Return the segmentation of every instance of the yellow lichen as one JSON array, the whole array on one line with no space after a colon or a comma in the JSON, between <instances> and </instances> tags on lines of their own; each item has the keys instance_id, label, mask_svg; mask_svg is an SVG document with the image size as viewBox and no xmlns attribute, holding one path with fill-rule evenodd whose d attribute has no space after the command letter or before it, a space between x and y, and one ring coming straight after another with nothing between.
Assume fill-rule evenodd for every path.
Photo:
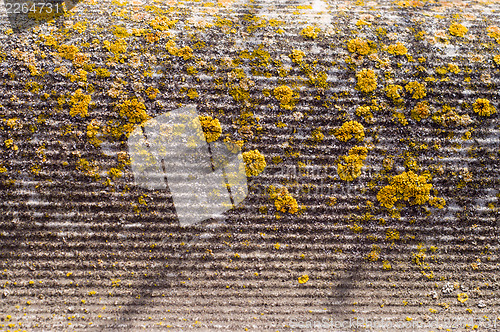
<instances>
[{"instance_id":1,"label":"yellow lichen","mask_svg":"<svg viewBox=\"0 0 500 332\"><path fill-rule=\"evenodd\" d=\"M335 206L337 202L337 198L335 197L328 197L327 205L331 206Z\"/></svg>"},{"instance_id":2,"label":"yellow lichen","mask_svg":"<svg viewBox=\"0 0 500 332\"><path fill-rule=\"evenodd\" d=\"M448 71L452 72L452 73L456 74L460 73L461 70L460 69L458 66L458 65L452 63L448 63Z\"/></svg>"},{"instance_id":3,"label":"yellow lichen","mask_svg":"<svg viewBox=\"0 0 500 332\"><path fill-rule=\"evenodd\" d=\"M495 108L490 102L488 99L480 98L479 97L473 105L473 111L481 116L491 116L491 115L496 113L496 109Z\"/></svg>"},{"instance_id":4,"label":"yellow lichen","mask_svg":"<svg viewBox=\"0 0 500 332\"><path fill-rule=\"evenodd\" d=\"M274 186L270 186L268 189L269 194L271 199L274 200L275 206L278 211L285 213L289 213L293 214L298 212L298 203L289 192L287 188L275 188Z\"/></svg>"},{"instance_id":5,"label":"yellow lichen","mask_svg":"<svg viewBox=\"0 0 500 332\"><path fill-rule=\"evenodd\" d=\"M298 63L302 62L303 58L305 55L305 53L299 50L294 49L290 55L289 53L289 56L294 63Z\"/></svg>"},{"instance_id":6,"label":"yellow lichen","mask_svg":"<svg viewBox=\"0 0 500 332\"><path fill-rule=\"evenodd\" d=\"M408 125L408 122L403 112L394 112L393 114L394 120L398 121L400 123L404 126Z\"/></svg>"},{"instance_id":7,"label":"yellow lichen","mask_svg":"<svg viewBox=\"0 0 500 332\"><path fill-rule=\"evenodd\" d=\"M408 50L407 49L401 42L397 42L396 44L389 45L387 49L387 52L393 55L403 55L407 54Z\"/></svg>"},{"instance_id":8,"label":"yellow lichen","mask_svg":"<svg viewBox=\"0 0 500 332\"><path fill-rule=\"evenodd\" d=\"M145 91L145 92L150 100L152 100L156 99L157 96L160 91L156 88L154 88L150 86Z\"/></svg>"},{"instance_id":9,"label":"yellow lichen","mask_svg":"<svg viewBox=\"0 0 500 332\"><path fill-rule=\"evenodd\" d=\"M321 31L319 28L311 26L307 26L307 27L303 29L300 33L304 38L315 39L317 38L320 31Z\"/></svg>"},{"instance_id":10,"label":"yellow lichen","mask_svg":"<svg viewBox=\"0 0 500 332\"><path fill-rule=\"evenodd\" d=\"M387 85L385 89L386 95L388 98L392 99L395 104L400 104L404 101L403 100L401 97L400 92L403 92L403 87L399 85L390 84L388 85Z\"/></svg>"},{"instance_id":11,"label":"yellow lichen","mask_svg":"<svg viewBox=\"0 0 500 332\"><path fill-rule=\"evenodd\" d=\"M341 180L348 181L352 181L361 175L361 170L363 166L363 163L367 156L367 148L363 147L356 146L350 149L348 156L343 156L340 163L338 163L337 168L337 172Z\"/></svg>"},{"instance_id":12,"label":"yellow lichen","mask_svg":"<svg viewBox=\"0 0 500 332\"><path fill-rule=\"evenodd\" d=\"M432 120L437 123L446 127L466 126L472 123L473 121L468 114L460 115L453 108L448 105L444 105L441 111L435 112L432 116Z\"/></svg>"},{"instance_id":13,"label":"yellow lichen","mask_svg":"<svg viewBox=\"0 0 500 332\"><path fill-rule=\"evenodd\" d=\"M127 119L129 123L124 126L124 130L127 135L132 132L134 128L134 124L138 124L149 119L149 117L146 112L146 107L143 102L140 101L136 98L132 99L127 99L120 103L115 106L115 108L118 112L118 113L122 118Z\"/></svg>"},{"instance_id":14,"label":"yellow lichen","mask_svg":"<svg viewBox=\"0 0 500 332\"><path fill-rule=\"evenodd\" d=\"M106 39L103 43L104 47L110 52L114 53L116 55L123 53L125 53L127 49L127 42L123 39L118 39L114 42L112 43Z\"/></svg>"},{"instance_id":15,"label":"yellow lichen","mask_svg":"<svg viewBox=\"0 0 500 332\"><path fill-rule=\"evenodd\" d=\"M308 275L302 275L302 276L298 278L298 282L301 284L303 284L307 283L309 279Z\"/></svg>"},{"instance_id":16,"label":"yellow lichen","mask_svg":"<svg viewBox=\"0 0 500 332\"><path fill-rule=\"evenodd\" d=\"M465 303L468 299L468 295L465 293L461 293L457 294L457 300L462 303Z\"/></svg>"},{"instance_id":17,"label":"yellow lichen","mask_svg":"<svg viewBox=\"0 0 500 332\"><path fill-rule=\"evenodd\" d=\"M245 163L245 170L247 176L255 176L259 174L264 170L267 165L265 158L258 150L252 150L243 153L243 160Z\"/></svg>"},{"instance_id":18,"label":"yellow lichen","mask_svg":"<svg viewBox=\"0 0 500 332\"><path fill-rule=\"evenodd\" d=\"M357 73L356 72L357 84L356 88L361 91L367 93L369 93L373 91L377 88L377 77L375 73L372 69L363 69Z\"/></svg>"},{"instance_id":19,"label":"yellow lichen","mask_svg":"<svg viewBox=\"0 0 500 332\"><path fill-rule=\"evenodd\" d=\"M500 53L499 55L495 55L493 58L494 62L499 66L500 66Z\"/></svg>"},{"instance_id":20,"label":"yellow lichen","mask_svg":"<svg viewBox=\"0 0 500 332\"><path fill-rule=\"evenodd\" d=\"M99 172L98 174L99 169L98 165L94 162L90 162L86 159L80 158L77 163L76 169L80 171L85 174L85 175L90 177L99 178Z\"/></svg>"},{"instance_id":21,"label":"yellow lichen","mask_svg":"<svg viewBox=\"0 0 500 332\"><path fill-rule=\"evenodd\" d=\"M446 200L444 198L432 197L429 199L429 203L430 205L440 209L444 208L446 204Z\"/></svg>"},{"instance_id":22,"label":"yellow lichen","mask_svg":"<svg viewBox=\"0 0 500 332\"><path fill-rule=\"evenodd\" d=\"M281 106L285 109L291 110L292 109L295 102L294 98L293 97L293 90L289 87L285 85L281 85L283 86L276 87L273 91L273 93L276 99L280 102Z\"/></svg>"},{"instance_id":23,"label":"yellow lichen","mask_svg":"<svg viewBox=\"0 0 500 332\"><path fill-rule=\"evenodd\" d=\"M361 141L365 138L364 129L363 125L356 121L349 121L344 123L341 127L335 130L334 134L337 139L344 142L354 137L356 140Z\"/></svg>"},{"instance_id":24,"label":"yellow lichen","mask_svg":"<svg viewBox=\"0 0 500 332\"><path fill-rule=\"evenodd\" d=\"M4 144L7 149L12 149L10 150L16 151L18 150L18 146L15 144L14 143L13 139L8 139L4 141Z\"/></svg>"},{"instance_id":25,"label":"yellow lichen","mask_svg":"<svg viewBox=\"0 0 500 332\"><path fill-rule=\"evenodd\" d=\"M177 20L169 20L168 17L164 16L155 16L149 23L152 28L157 30L164 31L170 29L176 25Z\"/></svg>"},{"instance_id":26,"label":"yellow lichen","mask_svg":"<svg viewBox=\"0 0 500 332\"><path fill-rule=\"evenodd\" d=\"M183 58L183 60L188 60L192 58L193 56L193 50L188 46L186 46L182 48L177 50L176 55Z\"/></svg>"},{"instance_id":27,"label":"yellow lichen","mask_svg":"<svg viewBox=\"0 0 500 332\"><path fill-rule=\"evenodd\" d=\"M411 116L414 120L419 121L423 120L421 119L426 119L430 114L430 109L427 102L420 102L415 105L411 112Z\"/></svg>"},{"instance_id":28,"label":"yellow lichen","mask_svg":"<svg viewBox=\"0 0 500 332\"><path fill-rule=\"evenodd\" d=\"M179 50L176 46L175 40L171 39L165 44L165 49L172 55L177 55L178 50Z\"/></svg>"},{"instance_id":29,"label":"yellow lichen","mask_svg":"<svg viewBox=\"0 0 500 332\"><path fill-rule=\"evenodd\" d=\"M372 245L372 249L369 254L364 258L368 260L368 261L373 262L378 261L378 260L380 257L381 248L377 245Z\"/></svg>"},{"instance_id":30,"label":"yellow lichen","mask_svg":"<svg viewBox=\"0 0 500 332\"><path fill-rule=\"evenodd\" d=\"M365 56L372 52L374 48L373 42L367 41L358 37L359 38L355 38L348 41L347 46L349 52L359 54L357 55Z\"/></svg>"},{"instance_id":31,"label":"yellow lichen","mask_svg":"<svg viewBox=\"0 0 500 332\"><path fill-rule=\"evenodd\" d=\"M200 122L204 132L206 141L209 143L216 141L220 136L222 132L221 124L220 123L218 119L215 119L210 116L200 116L199 119Z\"/></svg>"},{"instance_id":32,"label":"yellow lichen","mask_svg":"<svg viewBox=\"0 0 500 332\"><path fill-rule=\"evenodd\" d=\"M359 106L356 110L356 115L360 117L363 117L366 122L369 123L373 123L374 119L373 114L371 111L371 110L370 106Z\"/></svg>"},{"instance_id":33,"label":"yellow lichen","mask_svg":"<svg viewBox=\"0 0 500 332\"><path fill-rule=\"evenodd\" d=\"M79 51L78 47L77 47L73 45L61 45L58 50L59 52L59 54L62 58L70 60L74 60L74 59L76 55Z\"/></svg>"},{"instance_id":34,"label":"yellow lichen","mask_svg":"<svg viewBox=\"0 0 500 332\"><path fill-rule=\"evenodd\" d=\"M453 23L449 28L449 33L454 36L460 37L464 37L467 32L468 32L468 28L467 28L463 25L459 23Z\"/></svg>"},{"instance_id":35,"label":"yellow lichen","mask_svg":"<svg viewBox=\"0 0 500 332\"><path fill-rule=\"evenodd\" d=\"M426 96L426 89L424 84L414 81L410 81L405 87L406 91L412 93L412 98L415 99L420 99Z\"/></svg>"},{"instance_id":36,"label":"yellow lichen","mask_svg":"<svg viewBox=\"0 0 500 332\"><path fill-rule=\"evenodd\" d=\"M12 129L17 130L21 128L22 128L22 125L19 123L19 119L17 118L10 118L12 119L5 120L5 124Z\"/></svg>"},{"instance_id":37,"label":"yellow lichen","mask_svg":"<svg viewBox=\"0 0 500 332\"><path fill-rule=\"evenodd\" d=\"M487 29L487 35L490 37L495 39L497 43L499 43L500 45L500 28L497 26L489 26Z\"/></svg>"},{"instance_id":38,"label":"yellow lichen","mask_svg":"<svg viewBox=\"0 0 500 332\"><path fill-rule=\"evenodd\" d=\"M194 99L199 97L199 95L197 91L195 90L197 89L189 89L187 95L190 99Z\"/></svg>"},{"instance_id":39,"label":"yellow lichen","mask_svg":"<svg viewBox=\"0 0 500 332\"><path fill-rule=\"evenodd\" d=\"M89 142L95 146L99 146L102 142L98 137L98 132L100 127L98 122L95 118L87 125L87 136L89 140Z\"/></svg>"},{"instance_id":40,"label":"yellow lichen","mask_svg":"<svg viewBox=\"0 0 500 332\"><path fill-rule=\"evenodd\" d=\"M390 184L382 188L377 194L377 198L381 205L389 209L393 207L398 200L408 201L411 205L421 205L426 203L430 198L430 191L433 185L427 183L427 177L423 175L417 175L412 170L399 174L390 179Z\"/></svg>"},{"instance_id":41,"label":"yellow lichen","mask_svg":"<svg viewBox=\"0 0 500 332\"><path fill-rule=\"evenodd\" d=\"M386 239L394 241L394 240L398 240L400 239L400 235L398 231L395 229L387 229L386 234Z\"/></svg>"},{"instance_id":42,"label":"yellow lichen","mask_svg":"<svg viewBox=\"0 0 500 332\"><path fill-rule=\"evenodd\" d=\"M316 142L320 142L324 140L324 135L321 131L321 128L316 128L318 129L313 130L311 134L312 138L312 140Z\"/></svg>"},{"instance_id":43,"label":"yellow lichen","mask_svg":"<svg viewBox=\"0 0 500 332\"><path fill-rule=\"evenodd\" d=\"M71 107L70 110L70 115L73 117L77 115L79 115L82 117L86 117L88 113L88 107L91 101L91 96L86 94L81 90L83 89L78 89L71 95L70 102Z\"/></svg>"},{"instance_id":44,"label":"yellow lichen","mask_svg":"<svg viewBox=\"0 0 500 332\"><path fill-rule=\"evenodd\" d=\"M391 264L390 263L390 262L385 260L384 262L383 260L383 270L391 270L392 268Z\"/></svg>"}]
</instances>

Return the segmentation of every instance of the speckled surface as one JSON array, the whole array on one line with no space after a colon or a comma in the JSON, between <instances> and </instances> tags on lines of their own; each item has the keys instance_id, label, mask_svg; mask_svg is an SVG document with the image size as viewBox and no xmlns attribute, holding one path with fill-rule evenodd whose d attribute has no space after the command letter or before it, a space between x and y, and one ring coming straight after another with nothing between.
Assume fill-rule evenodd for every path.
<instances>
[{"instance_id":1,"label":"speckled surface","mask_svg":"<svg viewBox=\"0 0 500 332\"><path fill-rule=\"evenodd\" d=\"M459 330L497 330L500 323L498 294L499 148L500 2L494 1L150 1L82 1L63 17L20 32L11 31L4 12L0 36L0 271L0 329L15 331L144 330L299 331L316 324L316 330L359 331L375 326L372 331L409 330L407 324L416 324L418 332L450 328L450 318ZM142 122L184 105L196 106L210 140L241 146L247 163L249 194L237 208L195 226L179 228L169 190L146 190L135 185L127 150L127 136Z\"/></svg>"}]
</instances>

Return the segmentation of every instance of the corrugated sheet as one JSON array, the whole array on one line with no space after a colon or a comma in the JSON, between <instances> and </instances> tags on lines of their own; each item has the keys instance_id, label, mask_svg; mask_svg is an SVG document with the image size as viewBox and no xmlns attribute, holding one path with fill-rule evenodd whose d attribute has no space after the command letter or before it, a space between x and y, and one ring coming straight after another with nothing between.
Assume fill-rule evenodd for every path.
<instances>
[{"instance_id":1,"label":"corrugated sheet","mask_svg":"<svg viewBox=\"0 0 500 332\"><path fill-rule=\"evenodd\" d=\"M12 32L5 16L1 35L0 152L0 216L1 270L0 327L4 330L50 331L75 330L163 330L286 331L290 330L377 331L415 330L427 331L450 328L450 318L459 329L495 330L500 322L498 294L499 125L500 22L498 1L218 1L133 1L85 1L51 23L40 22L28 30ZM186 105L196 106L199 114L220 120L222 135L217 139L241 143L243 152L259 150L268 164L260 174L248 177L249 195L237 208L195 226L179 227L170 190L148 190L136 186L127 152L127 134L146 120ZM399 175L412 172L431 185L430 196L445 199L444 207L432 206L428 196L421 205L400 197L393 209L382 206L379 192ZM338 175L351 148L356 146L368 148L361 171L349 182ZM365 138L340 141L337 129L352 119L363 125ZM366 68L376 75L376 90L362 93L364 86L357 75ZM279 86L287 86L294 92L290 100L277 100ZM422 83L426 96L414 96L410 82ZM430 114L417 122L415 108L419 102ZM288 195L272 196L272 188L287 188ZM359 106L367 106L373 117L360 116ZM305 53L301 61L290 56L295 49ZM400 97L387 93L394 85ZM291 204L281 207L280 199Z\"/></svg>"}]
</instances>

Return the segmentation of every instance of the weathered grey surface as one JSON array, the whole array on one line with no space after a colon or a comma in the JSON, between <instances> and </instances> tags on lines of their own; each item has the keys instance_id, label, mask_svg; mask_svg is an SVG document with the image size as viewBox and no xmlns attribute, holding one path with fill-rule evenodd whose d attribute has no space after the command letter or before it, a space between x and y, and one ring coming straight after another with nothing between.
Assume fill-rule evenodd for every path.
<instances>
[{"instance_id":1,"label":"weathered grey surface","mask_svg":"<svg viewBox=\"0 0 500 332\"><path fill-rule=\"evenodd\" d=\"M6 17L1 40L0 155L0 233L3 295L0 299L0 326L5 330L158 330L289 331L293 320L308 321L368 319L379 325L382 318L397 324L438 320L447 329L443 319L473 319L479 330L486 330L485 319L500 324L498 279L499 137L499 67L500 41L488 35L488 27L500 25L498 1L277 1L221 1L213 5L203 2L132 2L82 2L66 17L23 33L10 34ZM249 197L223 218L184 228L178 226L169 189L152 191L135 186L132 170L125 157L127 135L143 121L185 105L195 105L200 113L220 120L223 138L243 142L243 151L260 150L268 165L261 174L248 177ZM395 219L376 197L395 175L411 170L432 174L432 195L446 199L445 208L405 204ZM360 176L352 181L341 181L336 168L354 145L369 148ZM365 127L365 140L341 142L333 133L347 120L356 120ZM299 206L280 213L268 190L270 185L286 187ZM377 90L366 94L356 89L356 73L367 67L377 74ZM348 42L357 37L375 42L369 56L360 56L348 50ZM471 106L479 98L488 99L498 112L480 117ZM294 89L293 102L280 105L273 90L283 84ZM429 103L431 115L418 122L410 114L419 100ZM426 96L416 101L405 87L412 80L426 85ZM379 107L370 121L356 114L357 107L371 104L375 98ZM70 99L79 90L92 97L87 113ZM402 85L401 103L395 103L383 89L391 84ZM469 29L463 37L451 36L449 28L456 21ZM407 49L407 55L391 55L386 48L400 41ZM317 38L306 38L299 33L307 26L319 27ZM306 53L301 64L292 62L289 56L294 49ZM193 53L179 53L166 43L174 37L178 49L189 45ZM384 160L391 155L395 164L391 171L384 171ZM96 68L107 68L110 77L97 77ZM363 330L349 325L330 329L336 331ZM162 15L172 22L149 24ZM87 79L78 78L78 68L87 71ZM159 89L156 97L149 99L150 87ZM457 300L462 292L469 297L463 304ZM403 114L407 123L395 117L395 111ZM452 72L449 63L458 65L459 73ZM396 331L394 326L373 330ZM123 176L108 173L117 168ZM431 326L420 331L439 330ZM470 130L470 139L461 139ZM298 282L306 274L308 282ZM463 320L458 330L466 330Z\"/></svg>"}]
</instances>

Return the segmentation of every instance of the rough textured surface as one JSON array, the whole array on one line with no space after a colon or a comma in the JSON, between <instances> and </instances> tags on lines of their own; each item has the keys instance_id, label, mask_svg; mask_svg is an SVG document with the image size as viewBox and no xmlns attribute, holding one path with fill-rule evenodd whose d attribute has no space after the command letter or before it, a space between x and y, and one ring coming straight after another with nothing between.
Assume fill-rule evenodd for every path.
<instances>
[{"instance_id":1,"label":"rough textured surface","mask_svg":"<svg viewBox=\"0 0 500 332\"><path fill-rule=\"evenodd\" d=\"M1 34L0 137L0 216L1 270L0 327L5 330L172 330L275 331L300 330L295 321L307 323L345 321L347 325L328 328L337 331L363 330L354 319L367 319L384 331L410 330L401 325L436 321L444 329L451 327L450 318L460 330L500 326L498 276L499 143L500 5L497 1L229 1L135 1L84 1L54 22L13 34L5 16ZM218 119L223 133L217 137L217 121L205 134L212 139L240 145L254 163L247 171L250 195L236 209L227 212L223 220L211 220L193 227L179 228L169 190L152 191L136 187L127 154L127 135L141 122L183 105L196 105L200 114ZM439 327L433 324L415 330L434 331ZM382 319L397 325L380 325Z\"/></svg>"}]
</instances>

